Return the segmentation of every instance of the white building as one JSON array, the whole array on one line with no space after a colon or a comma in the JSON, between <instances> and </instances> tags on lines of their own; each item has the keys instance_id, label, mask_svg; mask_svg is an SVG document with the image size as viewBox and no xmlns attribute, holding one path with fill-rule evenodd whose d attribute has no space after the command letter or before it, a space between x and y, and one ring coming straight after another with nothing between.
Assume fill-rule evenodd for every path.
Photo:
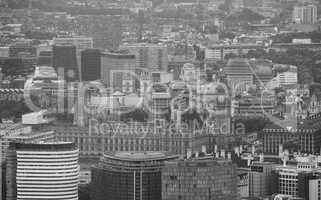
<instances>
[{"instance_id":1,"label":"white building","mask_svg":"<svg viewBox=\"0 0 321 200\"><path fill-rule=\"evenodd\" d=\"M50 122L54 121L54 119L53 117L49 117L47 116L48 112L47 110L40 110L42 111L34 112L22 115L22 123L24 124L31 125L44 124L48 124Z\"/></svg>"},{"instance_id":2,"label":"white building","mask_svg":"<svg viewBox=\"0 0 321 200\"><path fill-rule=\"evenodd\" d=\"M313 5L309 5L305 6L295 6L293 12L293 20L295 23L302 24L315 24L317 21L317 6Z\"/></svg>"},{"instance_id":3,"label":"white building","mask_svg":"<svg viewBox=\"0 0 321 200\"><path fill-rule=\"evenodd\" d=\"M313 190L319 186L319 182L314 179L320 179L318 173L320 172L320 168L317 166L316 162L300 162L295 165L288 165L284 164L283 166L277 166L275 169L278 179L277 183L278 185L278 194L287 195L294 197L306 198L309 192L313 193L312 197L316 195L315 193L318 193L318 190ZM305 187L309 184L309 190L302 194L302 190L299 191L299 188ZM311 196L309 199L311 200Z\"/></svg>"},{"instance_id":4,"label":"white building","mask_svg":"<svg viewBox=\"0 0 321 200\"><path fill-rule=\"evenodd\" d=\"M189 63L185 63L187 64L184 64L183 69L182 67L181 76L180 74L181 79L185 81L186 82L195 82L197 80L197 76L196 69L194 65Z\"/></svg>"},{"instance_id":5,"label":"white building","mask_svg":"<svg viewBox=\"0 0 321 200\"><path fill-rule=\"evenodd\" d=\"M222 53L221 49L217 48L206 48L205 51L205 59L208 60L221 60L222 54Z\"/></svg>"},{"instance_id":6,"label":"white building","mask_svg":"<svg viewBox=\"0 0 321 200\"><path fill-rule=\"evenodd\" d=\"M18 200L35 199L42 200L55 199L78 200L79 168L78 159L79 155L79 151L73 143L61 142L55 142L51 143L12 143L10 145L7 157L6 178L7 187L6 200Z\"/></svg>"},{"instance_id":7,"label":"white building","mask_svg":"<svg viewBox=\"0 0 321 200\"><path fill-rule=\"evenodd\" d=\"M283 72L278 74L276 78L277 82L278 87L279 86L294 85L298 83L297 72L286 71L288 72Z\"/></svg>"},{"instance_id":8,"label":"white building","mask_svg":"<svg viewBox=\"0 0 321 200\"><path fill-rule=\"evenodd\" d=\"M321 188L321 179L315 179L313 180L309 180L309 200L320 200L321 198L321 192L320 194Z\"/></svg>"},{"instance_id":9,"label":"white building","mask_svg":"<svg viewBox=\"0 0 321 200\"><path fill-rule=\"evenodd\" d=\"M135 55L136 57L136 67L144 69L150 69L162 71L167 71L168 67L168 50L166 45L159 44L141 43L135 43L133 44L124 44L120 46L121 49L125 49L129 50L130 53Z\"/></svg>"},{"instance_id":10,"label":"white building","mask_svg":"<svg viewBox=\"0 0 321 200\"><path fill-rule=\"evenodd\" d=\"M39 132L33 131L31 126L26 126L20 123L6 124L1 124L0 122L0 166L2 166L4 161L6 160L6 157L9 145L12 142L37 142L41 141L46 142L50 142L54 140L54 131ZM0 185L3 185L2 181L4 180L2 177L3 173L2 172L2 167L0 167ZM0 198L4 192L2 187L0 187Z\"/></svg>"}]
</instances>

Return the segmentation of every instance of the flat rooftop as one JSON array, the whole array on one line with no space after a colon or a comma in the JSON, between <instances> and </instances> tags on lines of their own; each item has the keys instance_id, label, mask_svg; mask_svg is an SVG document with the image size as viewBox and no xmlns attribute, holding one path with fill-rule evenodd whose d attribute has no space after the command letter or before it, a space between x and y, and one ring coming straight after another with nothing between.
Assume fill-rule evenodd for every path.
<instances>
[{"instance_id":1,"label":"flat rooftop","mask_svg":"<svg viewBox=\"0 0 321 200\"><path fill-rule=\"evenodd\" d=\"M138 161L145 162L143 161L161 160L166 160L173 157L179 157L174 155L175 156L166 155L165 153L161 152L118 152L113 155L111 155L105 154L104 157L107 158L114 160L131 161Z\"/></svg>"}]
</instances>

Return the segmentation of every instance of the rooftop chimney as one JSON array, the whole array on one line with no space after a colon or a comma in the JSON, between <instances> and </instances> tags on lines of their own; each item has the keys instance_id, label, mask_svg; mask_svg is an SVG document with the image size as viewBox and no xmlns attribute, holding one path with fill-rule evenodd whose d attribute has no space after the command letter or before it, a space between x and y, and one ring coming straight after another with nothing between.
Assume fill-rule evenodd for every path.
<instances>
[{"instance_id":1,"label":"rooftop chimney","mask_svg":"<svg viewBox=\"0 0 321 200\"><path fill-rule=\"evenodd\" d=\"M205 155L207 153L206 150L206 146L204 145L202 145L202 151Z\"/></svg>"},{"instance_id":2,"label":"rooftop chimney","mask_svg":"<svg viewBox=\"0 0 321 200\"><path fill-rule=\"evenodd\" d=\"M180 110L177 110L177 118L176 122L177 124L176 123L178 129L179 128L181 127L181 115L182 115Z\"/></svg>"},{"instance_id":3,"label":"rooftop chimney","mask_svg":"<svg viewBox=\"0 0 321 200\"><path fill-rule=\"evenodd\" d=\"M224 158L225 158L225 150L223 148L221 151L221 157Z\"/></svg>"},{"instance_id":4,"label":"rooftop chimney","mask_svg":"<svg viewBox=\"0 0 321 200\"><path fill-rule=\"evenodd\" d=\"M190 159L192 155L192 150L191 149L187 149L187 159Z\"/></svg>"},{"instance_id":5,"label":"rooftop chimney","mask_svg":"<svg viewBox=\"0 0 321 200\"><path fill-rule=\"evenodd\" d=\"M279 144L279 157L281 157L283 152L283 145L281 144Z\"/></svg>"},{"instance_id":6,"label":"rooftop chimney","mask_svg":"<svg viewBox=\"0 0 321 200\"><path fill-rule=\"evenodd\" d=\"M215 158L219 158L219 153L215 153Z\"/></svg>"},{"instance_id":7,"label":"rooftop chimney","mask_svg":"<svg viewBox=\"0 0 321 200\"><path fill-rule=\"evenodd\" d=\"M264 154L262 152L259 157L259 162L262 163L264 162Z\"/></svg>"},{"instance_id":8,"label":"rooftop chimney","mask_svg":"<svg viewBox=\"0 0 321 200\"><path fill-rule=\"evenodd\" d=\"M283 153L282 158L284 168L285 167L287 163L287 162L289 159L289 151L287 150L286 149Z\"/></svg>"},{"instance_id":9,"label":"rooftop chimney","mask_svg":"<svg viewBox=\"0 0 321 200\"><path fill-rule=\"evenodd\" d=\"M231 160L231 152L228 152L227 156L228 160Z\"/></svg>"},{"instance_id":10,"label":"rooftop chimney","mask_svg":"<svg viewBox=\"0 0 321 200\"><path fill-rule=\"evenodd\" d=\"M234 150L235 154L237 154L237 156L241 156L240 155L239 147L235 147Z\"/></svg>"},{"instance_id":11,"label":"rooftop chimney","mask_svg":"<svg viewBox=\"0 0 321 200\"><path fill-rule=\"evenodd\" d=\"M253 156L255 153L255 146L253 144L251 147L251 152Z\"/></svg>"}]
</instances>

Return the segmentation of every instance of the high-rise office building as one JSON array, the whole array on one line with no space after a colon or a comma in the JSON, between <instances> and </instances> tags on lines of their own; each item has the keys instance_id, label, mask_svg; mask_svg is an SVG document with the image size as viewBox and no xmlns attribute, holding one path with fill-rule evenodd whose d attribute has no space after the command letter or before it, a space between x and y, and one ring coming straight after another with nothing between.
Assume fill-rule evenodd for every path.
<instances>
[{"instance_id":1,"label":"high-rise office building","mask_svg":"<svg viewBox=\"0 0 321 200\"><path fill-rule=\"evenodd\" d=\"M53 66L56 70L58 74L58 76L62 76L63 75L59 73L61 72L65 73L64 74L63 77L59 77L62 78L68 81L75 81L79 80L79 77L76 53L76 47L73 45L54 45L53 48Z\"/></svg>"},{"instance_id":2,"label":"high-rise office building","mask_svg":"<svg viewBox=\"0 0 321 200\"><path fill-rule=\"evenodd\" d=\"M127 49L133 54L136 56L136 67L148 70L167 71L168 67L168 53L167 46L158 44L141 43L138 43L134 44L127 44L121 45L120 49Z\"/></svg>"},{"instance_id":3,"label":"high-rise office building","mask_svg":"<svg viewBox=\"0 0 321 200\"><path fill-rule=\"evenodd\" d=\"M309 180L309 200L317 200L321 199L321 178L319 177L312 179Z\"/></svg>"},{"instance_id":4,"label":"high-rise office building","mask_svg":"<svg viewBox=\"0 0 321 200\"><path fill-rule=\"evenodd\" d=\"M6 125L4 124L0 124L0 134L1 152L0 152L2 160L0 161L4 161L10 142L50 142L54 141L54 131L34 131L31 126L29 126L23 125L19 123L17 124L10 124Z\"/></svg>"},{"instance_id":5,"label":"high-rise office building","mask_svg":"<svg viewBox=\"0 0 321 200\"><path fill-rule=\"evenodd\" d=\"M90 81L99 80L101 76L101 53L99 49L87 49L81 52L81 80L84 81Z\"/></svg>"},{"instance_id":6,"label":"high-rise office building","mask_svg":"<svg viewBox=\"0 0 321 200\"><path fill-rule=\"evenodd\" d=\"M3 176L3 169L5 169L4 165L10 142L50 142L54 141L54 131L38 131L32 130L32 127L30 126L23 125L19 123L15 124L0 124L0 147L1 145L0 153L0 185L4 186L5 180L5 176ZM0 198L5 200L5 196L4 187L0 187Z\"/></svg>"},{"instance_id":7,"label":"high-rise office building","mask_svg":"<svg viewBox=\"0 0 321 200\"><path fill-rule=\"evenodd\" d=\"M320 171L319 173L320 168L316 166L318 164L311 162L300 162L296 165L287 165L279 166L275 167L273 173L276 174L272 177L274 177L273 184L275 185L274 190L276 190L271 192L276 194L288 195L294 197L299 197L305 199L314 199L319 190L312 192L311 190L317 187L315 180L320 179ZM311 198L309 197L311 193Z\"/></svg>"},{"instance_id":8,"label":"high-rise office building","mask_svg":"<svg viewBox=\"0 0 321 200\"><path fill-rule=\"evenodd\" d=\"M150 91L151 98L150 100L149 109L151 116L151 120L160 119L164 119L165 116L170 113L170 105L171 95L168 87L164 84L154 84Z\"/></svg>"},{"instance_id":9,"label":"high-rise office building","mask_svg":"<svg viewBox=\"0 0 321 200\"><path fill-rule=\"evenodd\" d=\"M51 51L43 51L39 52L38 60L37 61L37 65L43 65L52 66L52 62L53 54L52 56L53 52Z\"/></svg>"},{"instance_id":10,"label":"high-rise office building","mask_svg":"<svg viewBox=\"0 0 321 200\"><path fill-rule=\"evenodd\" d=\"M46 200L50 199L63 200L78 200L78 178L79 174L78 155L78 150L73 143L57 142L53 143L11 143L9 149L7 156L6 171L6 200L24 200L29 199Z\"/></svg>"},{"instance_id":11,"label":"high-rise office building","mask_svg":"<svg viewBox=\"0 0 321 200\"><path fill-rule=\"evenodd\" d=\"M89 37L79 36L76 36L72 37L62 37L54 38L53 41L54 45L72 45L76 47L76 56L77 62L79 66L80 67L82 59L81 58L81 52L86 49L90 49L93 48L93 38ZM78 74L81 74L81 69L78 69L80 73Z\"/></svg>"},{"instance_id":12,"label":"high-rise office building","mask_svg":"<svg viewBox=\"0 0 321 200\"><path fill-rule=\"evenodd\" d=\"M169 200L176 199L181 200L193 200L197 199L202 200L214 199L219 200L237 200L237 180L236 165L233 164L231 160L223 158L214 158L211 156L206 156L204 157L198 157L186 159L187 160L171 161L166 163L162 171L162 200Z\"/></svg>"},{"instance_id":13,"label":"high-rise office building","mask_svg":"<svg viewBox=\"0 0 321 200\"><path fill-rule=\"evenodd\" d=\"M159 152L141 152L139 153L123 152L112 155L104 155L99 164L92 168L91 197L94 200L105 200L107 196L109 200L162 200L162 178L161 171L165 161L176 159L179 157L177 156L168 156Z\"/></svg>"},{"instance_id":14,"label":"high-rise office building","mask_svg":"<svg viewBox=\"0 0 321 200\"><path fill-rule=\"evenodd\" d=\"M134 83L134 79L135 77L130 73L135 73L135 55L130 53L127 52L129 51L123 51L119 52L105 52L101 54L101 79L104 84L108 87L112 87L114 91L123 91L123 86L124 80L132 78L132 82Z\"/></svg>"},{"instance_id":15,"label":"high-rise office building","mask_svg":"<svg viewBox=\"0 0 321 200\"><path fill-rule=\"evenodd\" d=\"M255 162L251 164L249 174L249 196L252 197L265 197L272 194L270 188L271 184L271 176L274 164L272 163L266 162L260 161L262 162Z\"/></svg>"},{"instance_id":16,"label":"high-rise office building","mask_svg":"<svg viewBox=\"0 0 321 200\"><path fill-rule=\"evenodd\" d=\"M317 6L315 5L308 5L304 6L295 6L293 10L293 20L295 23L302 24L315 24L317 21Z\"/></svg>"}]
</instances>

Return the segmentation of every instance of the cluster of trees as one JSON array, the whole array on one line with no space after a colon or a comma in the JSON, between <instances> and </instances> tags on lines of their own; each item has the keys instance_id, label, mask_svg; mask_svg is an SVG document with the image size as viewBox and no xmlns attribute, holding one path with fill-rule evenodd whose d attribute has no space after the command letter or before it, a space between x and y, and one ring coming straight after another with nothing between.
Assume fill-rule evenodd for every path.
<instances>
[{"instance_id":1,"label":"cluster of trees","mask_svg":"<svg viewBox=\"0 0 321 200\"><path fill-rule=\"evenodd\" d=\"M62 8L67 5L64 0L5 0L4 2L9 8L14 9L22 9L27 8L29 7L29 3L31 4L33 8L47 9L51 10L52 9Z\"/></svg>"},{"instance_id":2,"label":"cluster of trees","mask_svg":"<svg viewBox=\"0 0 321 200\"><path fill-rule=\"evenodd\" d=\"M2 69L2 73L6 76L13 76L24 75L32 73L34 70L34 66L30 63L25 62L22 58L9 58L5 60L3 65L1 65Z\"/></svg>"},{"instance_id":3,"label":"cluster of trees","mask_svg":"<svg viewBox=\"0 0 321 200\"><path fill-rule=\"evenodd\" d=\"M29 0L5 0L5 3L9 8L14 9L20 9L27 8L29 4Z\"/></svg>"},{"instance_id":4,"label":"cluster of trees","mask_svg":"<svg viewBox=\"0 0 321 200\"><path fill-rule=\"evenodd\" d=\"M247 58L259 58L268 59L273 61L273 63L286 64L294 65L298 67L298 81L300 84L304 84L321 83L321 53L316 51L312 51L304 48L298 48L294 49L290 49L284 52L277 52L272 50L268 52L262 49L254 50L249 51L245 56Z\"/></svg>"},{"instance_id":5,"label":"cluster of trees","mask_svg":"<svg viewBox=\"0 0 321 200\"><path fill-rule=\"evenodd\" d=\"M247 117L238 118L235 120L235 124L241 123L244 124L246 134L247 133L260 132L269 122L269 120L267 118L258 116L249 116Z\"/></svg>"},{"instance_id":6,"label":"cluster of trees","mask_svg":"<svg viewBox=\"0 0 321 200\"><path fill-rule=\"evenodd\" d=\"M251 22L260 21L264 19L265 19L265 17L258 13L252 11L252 10L245 8L247 9L243 9L238 12L236 12L227 16L226 20L228 21L245 22Z\"/></svg>"},{"instance_id":7,"label":"cluster of trees","mask_svg":"<svg viewBox=\"0 0 321 200\"><path fill-rule=\"evenodd\" d=\"M219 34L219 38L220 40L223 39L230 39L230 40L234 39L236 35L232 32L222 32Z\"/></svg>"},{"instance_id":8,"label":"cluster of trees","mask_svg":"<svg viewBox=\"0 0 321 200\"><path fill-rule=\"evenodd\" d=\"M28 31L26 32L25 33L25 38L29 39L46 40L51 40L55 37L58 36L54 33L49 32L37 31Z\"/></svg>"},{"instance_id":9,"label":"cluster of trees","mask_svg":"<svg viewBox=\"0 0 321 200\"><path fill-rule=\"evenodd\" d=\"M14 119L21 118L22 114L24 114L30 112L29 108L27 107L23 101L19 101L21 102L9 102L3 103L5 102L0 102L0 121L1 123L1 119Z\"/></svg>"},{"instance_id":10,"label":"cluster of trees","mask_svg":"<svg viewBox=\"0 0 321 200\"><path fill-rule=\"evenodd\" d=\"M312 32L297 32L289 33L279 34L275 36L272 37L273 43L292 43L292 40L295 39L302 39L311 38L311 41L315 43L319 43L321 40L321 31L314 31Z\"/></svg>"},{"instance_id":11,"label":"cluster of trees","mask_svg":"<svg viewBox=\"0 0 321 200\"><path fill-rule=\"evenodd\" d=\"M144 122L148 121L148 118L150 113L142 108L138 108L134 110L133 111L121 114L120 119L121 121L126 122L133 121ZM199 124L203 124L204 121L202 121L208 117L208 113L206 111L200 112L199 113L196 109L192 109L188 111L183 113L182 116L182 121L188 123L193 122L196 120ZM168 121L170 121L170 117L171 113L170 112L165 115L165 119Z\"/></svg>"},{"instance_id":12,"label":"cluster of trees","mask_svg":"<svg viewBox=\"0 0 321 200\"><path fill-rule=\"evenodd\" d=\"M178 20L179 19L192 20L194 16L192 13L186 11L185 9L181 8L174 8L170 9L166 9L161 12L156 12L152 14L156 17L163 18L169 18Z\"/></svg>"},{"instance_id":13,"label":"cluster of trees","mask_svg":"<svg viewBox=\"0 0 321 200\"><path fill-rule=\"evenodd\" d=\"M128 112L121 114L120 119L122 121L126 122L131 121L146 122L148 118L148 112L147 112L144 110L140 108L138 108L130 112Z\"/></svg>"},{"instance_id":14,"label":"cluster of trees","mask_svg":"<svg viewBox=\"0 0 321 200\"><path fill-rule=\"evenodd\" d=\"M196 109L192 109L182 114L182 121L188 123L194 122L195 120L199 123L198 124L202 125L203 123L203 119L207 118L208 114L209 113L203 112L201 113L196 110Z\"/></svg>"}]
</instances>

